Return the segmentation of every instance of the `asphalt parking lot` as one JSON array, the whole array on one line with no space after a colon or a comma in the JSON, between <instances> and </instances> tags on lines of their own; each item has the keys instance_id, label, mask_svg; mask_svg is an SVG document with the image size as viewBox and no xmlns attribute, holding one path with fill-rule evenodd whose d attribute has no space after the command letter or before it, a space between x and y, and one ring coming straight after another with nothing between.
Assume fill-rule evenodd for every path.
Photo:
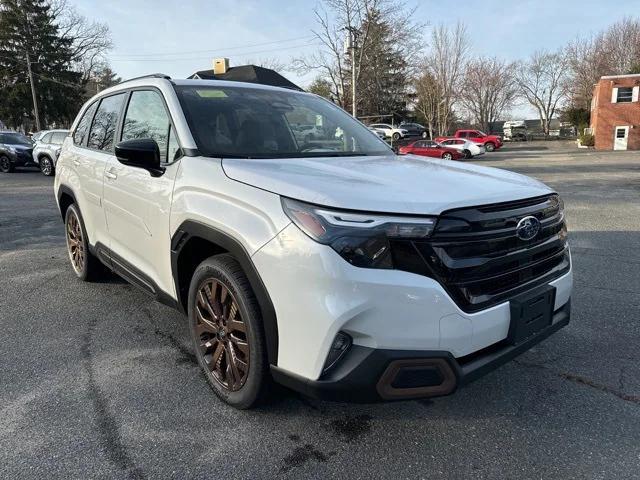
<instances>
[{"instance_id":1,"label":"asphalt parking lot","mask_svg":"<svg viewBox=\"0 0 640 480\"><path fill-rule=\"evenodd\" d=\"M54 203L51 178L25 171L0 177L0 478L466 478L640 478L640 153L578 151L542 145L509 146L476 162L532 175L555 187L565 198L575 273L572 323L523 356L448 398L388 404L356 405L317 402L280 390L268 404L252 412L237 412L218 401L201 376L189 344L186 324L179 314L151 300L114 276L102 283L81 283L75 279L64 248L63 227Z\"/></svg>"}]
</instances>

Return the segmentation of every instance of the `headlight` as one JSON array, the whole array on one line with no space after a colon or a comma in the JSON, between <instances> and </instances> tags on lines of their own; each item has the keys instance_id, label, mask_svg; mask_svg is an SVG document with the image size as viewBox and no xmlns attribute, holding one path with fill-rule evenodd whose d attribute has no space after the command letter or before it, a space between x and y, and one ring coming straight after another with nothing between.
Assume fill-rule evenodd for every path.
<instances>
[{"instance_id":1,"label":"headlight","mask_svg":"<svg viewBox=\"0 0 640 480\"><path fill-rule=\"evenodd\" d=\"M304 233L317 242L330 246L347 261L355 266L369 268L393 268L393 259L391 254L390 239L423 239L430 236L437 220L432 217L418 217L363 213L337 210L312 205L283 197L282 202L284 212Z\"/></svg>"},{"instance_id":2,"label":"headlight","mask_svg":"<svg viewBox=\"0 0 640 480\"><path fill-rule=\"evenodd\" d=\"M14 154L16 153L16 149L15 148L11 146L7 146L7 150L11 153Z\"/></svg>"}]
</instances>

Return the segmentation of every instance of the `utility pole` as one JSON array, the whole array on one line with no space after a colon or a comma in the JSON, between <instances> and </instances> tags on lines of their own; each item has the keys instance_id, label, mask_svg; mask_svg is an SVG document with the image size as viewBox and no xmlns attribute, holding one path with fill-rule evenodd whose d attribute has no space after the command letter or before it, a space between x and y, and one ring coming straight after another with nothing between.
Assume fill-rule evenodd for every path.
<instances>
[{"instance_id":1,"label":"utility pole","mask_svg":"<svg viewBox=\"0 0 640 480\"><path fill-rule=\"evenodd\" d=\"M357 119L357 97L356 93L357 89L356 84L356 50L357 36L359 32L357 28L350 26L344 27L349 33L349 41L348 48L350 55L351 62L351 66L352 98L352 116Z\"/></svg>"},{"instance_id":2,"label":"utility pole","mask_svg":"<svg viewBox=\"0 0 640 480\"><path fill-rule=\"evenodd\" d=\"M31 64L30 57L28 52L26 52L26 56L28 72L30 83L32 95L34 112L36 127L37 131L41 131L41 126L40 121L38 105L35 86L32 69L31 68Z\"/></svg>"}]
</instances>

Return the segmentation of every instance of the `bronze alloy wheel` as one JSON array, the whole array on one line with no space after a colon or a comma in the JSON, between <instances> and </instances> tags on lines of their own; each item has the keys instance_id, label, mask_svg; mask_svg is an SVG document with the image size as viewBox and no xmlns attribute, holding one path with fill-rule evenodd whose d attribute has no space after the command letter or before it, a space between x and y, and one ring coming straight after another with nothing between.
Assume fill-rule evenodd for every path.
<instances>
[{"instance_id":1,"label":"bronze alloy wheel","mask_svg":"<svg viewBox=\"0 0 640 480\"><path fill-rule=\"evenodd\" d=\"M66 236L69 255L74 269L78 275L81 275L83 271L86 259L86 254L82 230L79 220L75 212L71 211L68 216L66 229L67 233Z\"/></svg>"},{"instance_id":2,"label":"bronze alloy wheel","mask_svg":"<svg viewBox=\"0 0 640 480\"><path fill-rule=\"evenodd\" d=\"M226 390L235 392L242 388L246 381L249 373L250 351L247 333L247 326L241 316L237 302L233 295L225 285L216 279L208 278L201 283L196 295L194 312L196 319L195 331L201 353L211 375Z\"/></svg>"}]
</instances>

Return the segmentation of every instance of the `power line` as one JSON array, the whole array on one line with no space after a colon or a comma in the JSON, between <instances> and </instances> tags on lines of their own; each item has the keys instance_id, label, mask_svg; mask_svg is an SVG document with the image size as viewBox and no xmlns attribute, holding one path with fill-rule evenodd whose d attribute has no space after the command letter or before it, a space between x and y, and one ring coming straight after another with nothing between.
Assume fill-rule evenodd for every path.
<instances>
[{"instance_id":1,"label":"power line","mask_svg":"<svg viewBox=\"0 0 640 480\"><path fill-rule=\"evenodd\" d=\"M136 57L134 58L143 57L168 56L196 54L201 53L210 53L220 51L220 49L212 49L208 50L185 51L175 52L142 53L134 54L127 54L115 55L114 58L125 59L129 59L129 57ZM238 50L239 49L250 48L289 42L301 40L309 40L315 37L314 35L306 35L308 36L297 37L253 44L249 44L240 46L228 47L221 49L224 51Z\"/></svg>"},{"instance_id":2,"label":"power line","mask_svg":"<svg viewBox=\"0 0 640 480\"><path fill-rule=\"evenodd\" d=\"M44 80L54 83L73 88L83 88L83 86L81 85L68 83L57 80L43 75L35 72L32 72L32 74Z\"/></svg>"},{"instance_id":3,"label":"power line","mask_svg":"<svg viewBox=\"0 0 640 480\"><path fill-rule=\"evenodd\" d=\"M165 62L169 61L173 62L178 61L190 61L195 60L210 59L210 56L198 56L196 57L166 58L143 58L119 59L109 58L110 61L115 62ZM244 52L232 53L236 56L242 56L259 54L277 51L282 51L313 46L317 46L321 45L315 42L291 46L272 49ZM225 49L220 51L211 51L221 55L227 54L226 53Z\"/></svg>"}]
</instances>

